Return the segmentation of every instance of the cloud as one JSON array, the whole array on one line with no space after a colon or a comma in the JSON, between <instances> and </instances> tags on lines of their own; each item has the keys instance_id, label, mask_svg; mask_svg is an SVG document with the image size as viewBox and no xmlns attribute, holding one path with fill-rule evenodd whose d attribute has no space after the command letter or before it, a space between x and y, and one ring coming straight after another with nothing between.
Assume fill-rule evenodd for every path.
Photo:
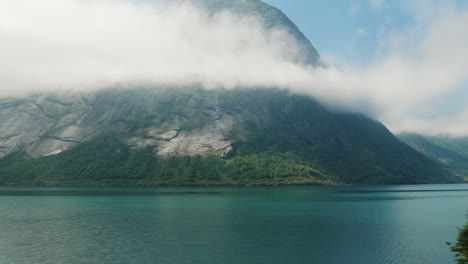
<instances>
[{"instance_id":1,"label":"cloud","mask_svg":"<svg viewBox=\"0 0 468 264\"><path fill-rule=\"evenodd\" d=\"M282 29L265 30L256 17L242 17L224 11L213 16L189 4L177 4L173 1L155 4L130 2L123 0L49 0L45 1L25 0L0 0L0 96L10 96L53 89L93 89L120 83L147 83L183 85L199 83L208 88L215 87L261 86L289 88L295 92L314 96L331 108L346 111L362 112L384 122L394 132L415 132L430 134L468 135L468 111L465 107L457 113L430 118L434 110L431 106L439 104L442 98L468 82L468 36L465 32L468 25L468 11L446 8L421 16L417 4L410 8L418 18L415 24L399 32L386 32L379 43L382 52L369 65L363 66L341 63L337 65L329 64L327 68L316 68L295 63L303 48L297 40Z\"/></svg>"},{"instance_id":2,"label":"cloud","mask_svg":"<svg viewBox=\"0 0 468 264\"><path fill-rule=\"evenodd\" d=\"M362 38L366 36L367 36L367 32L366 30L362 28L358 28L355 33L356 36L360 38Z\"/></svg>"},{"instance_id":3,"label":"cloud","mask_svg":"<svg viewBox=\"0 0 468 264\"><path fill-rule=\"evenodd\" d=\"M156 4L111 0L49 0L45 1L25 0L0 0L0 35L1 43L0 80L1 94L6 95L62 87L69 88L101 86L122 82L143 82L181 84L201 82L209 86L222 86L231 87L243 84L261 85L273 72L294 67L290 65L300 56L301 46L296 40L281 29L265 30L256 17L241 17L225 12L212 16L190 4L171 1Z\"/></svg>"},{"instance_id":4,"label":"cloud","mask_svg":"<svg viewBox=\"0 0 468 264\"><path fill-rule=\"evenodd\" d=\"M436 115L430 117L418 118L412 118L402 119L399 123L399 130L407 132L414 132L421 133L427 135L439 135L455 137L466 137L468 134L468 126L466 125L468 118L468 106L464 106L459 112L453 113L440 113Z\"/></svg>"}]
</instances>

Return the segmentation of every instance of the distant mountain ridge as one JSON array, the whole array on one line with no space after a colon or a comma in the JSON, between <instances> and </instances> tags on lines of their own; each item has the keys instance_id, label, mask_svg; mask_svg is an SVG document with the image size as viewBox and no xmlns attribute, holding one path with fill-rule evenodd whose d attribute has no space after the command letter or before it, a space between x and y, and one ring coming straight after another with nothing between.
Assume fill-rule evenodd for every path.
<instances>
[{"instance_id":1,"label":"distant mountain ridge","mask_svg":"<svg viewBox=\"0 0 468 264\"><path fill-rule=\"evenodd\" d=\"M398 134L398 138L412 147L421 153L425 155L456 175L465 178L465 181L468 181L468 137L462 137L432 136L427 136L411 133Z\"/></svg>"}]
</instances>

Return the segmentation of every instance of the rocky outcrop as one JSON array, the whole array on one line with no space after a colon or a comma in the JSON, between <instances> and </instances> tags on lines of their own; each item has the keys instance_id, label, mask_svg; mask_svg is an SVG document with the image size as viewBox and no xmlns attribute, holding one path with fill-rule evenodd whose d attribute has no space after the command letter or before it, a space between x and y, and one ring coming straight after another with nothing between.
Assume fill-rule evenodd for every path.
<instances>
[{"instance_id":1,"label":"rocky outcrop","mask_svg":"<svg viewBox=\"0 0 468 264\"><path fill-rule=\"evenodd\" d=\"M220 111L222 107L229 108L229 104L222 106L217 97L217 91L192 88L154 88L119 90L111 89L85 94L51 94L18 99L4 99L0 101L0 157L18 151L26 151L31 158L58 154L98 135L110 131L118 133L132 149L152 148L155 155L163 157L192 155L216 152L220 156L224 155L232 149L231 145L237 141L231 135L233 128L239 127L247 120L252 119L256 114L232 108L230 112Z\"/></svg>"},{"instance_id":2,"label":"rocky outcrop","mask_svg":"<svg viewBox=\"0 0 468 264\"><path fill-rule=\"evenodd\" d=\"M232 148L231 145L236 142L228 136L235 124L233 116L229 116L212 122L202 128L191 131L182 131L181 127L168 127L164 128L158 127L150 127L146 129L143 136L136 136L128 138L126 142L132 149L141 149L147 147L153 148L156 154L161 157L182 156L192 156L198 154L217 152L222 156L226 155Z\"/></svg>"},{"instance_id":3,"label":"rocky outcrop","mask_svg":"<svg viewBox=\"0 0 468 264\"><path fill-rule=\"evenodd\" d=\"M6 99L0 100L0 155L2 156L15 151L27 151L30 156L36 157L60 152L73 146L85 139L83 131L79 131L77 126L83 116L87 112L86 105L80 96L61 95L47 96L35 96L19 99Z\"/></svg>"}]
</instances>

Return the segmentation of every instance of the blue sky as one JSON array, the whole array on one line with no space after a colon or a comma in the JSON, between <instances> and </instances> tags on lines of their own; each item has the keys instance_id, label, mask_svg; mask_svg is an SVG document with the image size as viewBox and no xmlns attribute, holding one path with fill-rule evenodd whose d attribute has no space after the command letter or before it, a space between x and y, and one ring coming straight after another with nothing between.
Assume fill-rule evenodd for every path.
<instances>
[{"instance_id":1,"label":"blue sky","mask_svg":"<svg viewBox=\"0 0 468 264\"><path fill-rule=\"evenodd\" d=\"M318 51L322 54L331 54L354 64L365 64L370 61L377 52L375 43L388 32L400 31L417 23L416 18L418 10L410 2L417 2L422 5L426 4L435 8L442 8L453 5L456 9L467 9L468 1L464 0L449 0L437 1L427 0L423 1L387 0L330 0L326 1L320 0L265 0L263 1L282 10L299 28L311 41Z\"/></svg>"}]
</instances>

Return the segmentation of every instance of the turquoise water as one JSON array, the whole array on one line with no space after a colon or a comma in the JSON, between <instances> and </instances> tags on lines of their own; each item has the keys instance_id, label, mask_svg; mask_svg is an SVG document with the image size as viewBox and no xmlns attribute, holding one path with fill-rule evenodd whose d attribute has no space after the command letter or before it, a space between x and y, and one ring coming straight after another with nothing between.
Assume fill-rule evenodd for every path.
<instances>
[{"instance_id":1,"label":"turquoise water","mask_svg":"<svg viewBox=\"0 0 468 264\"><path fill-rule=\"evenodd\" d=\"M444 241L456 239L456 228L465 222L465 212L468 208L468 185L420 185L416 186L344 187L226 188L105 188L0 188L0 263L12 264L21 263L165 263L283 263L410 264L452 263L452 256Z\"/></svg>"}]
</instances>

